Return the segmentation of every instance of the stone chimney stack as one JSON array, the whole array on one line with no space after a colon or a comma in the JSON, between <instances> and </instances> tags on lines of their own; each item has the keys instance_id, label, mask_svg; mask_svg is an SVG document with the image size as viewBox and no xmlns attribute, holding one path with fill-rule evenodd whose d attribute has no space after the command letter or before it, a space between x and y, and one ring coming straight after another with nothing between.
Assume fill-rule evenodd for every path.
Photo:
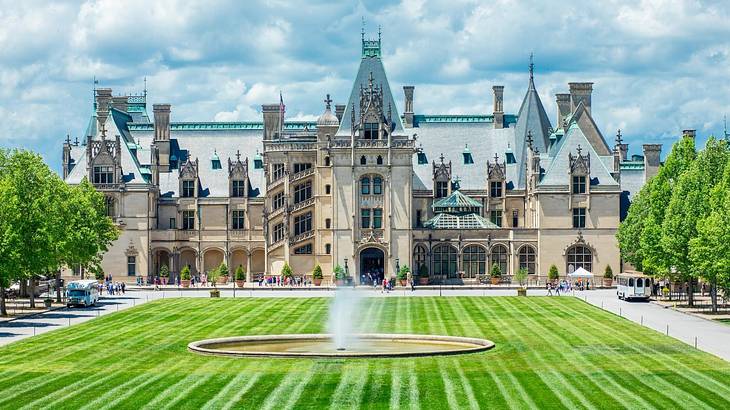
<instances>
[{"instance_id":1,"label":"stone chimney stack","mask_svg":"<svg viewBox=\"0 0 730 410\"><path fill-rule=\"evenodd\" d=\"M645 171L645 181L648 181L649 179L657 174L659 166L660 166L661 144L643 144L643 150Z\"/></svg>"},{"instance_id":2,"label":"stone chimney stack","mask_svg":"<svg viewBox=\"0 0 730 410\"><path fill-rule=\"evenodd\" d=\"M571 108L571 112L574 112L578 105L582 102L589 114L591 113L591 106L592 82L573 82L568 84L570 88Z\"/></svg>"},{"instance_id":3,"label":"stone chimney stack","mask_svg":"<svg viewBox=\"0 0 730 410\"><path fill-rule=\"evenodd\" d=\"M98 122L98 129L101 129L102 125L106 123L109 113L110 106L112 102L112 88L96 88L96 106Z\"/></svg>"},{"instance_id":4,"label":"stone chimney stack","mask_svg":"<svg viewBox=\"0 0 730 410\"><path fill-rule=\"evenodd\" d=\"M566 93L556 93L557 118L556 123L556 128L563 128L563 119L571 114L571 106L570 99L571 95Z\"/></svg>"},{"instance_id":5,"label":"stone chimney stack","mask_svg":"<svg viewBox=\"0 0 730 410\"><path fill-rule=\"evenodd\" d=\"M112 97L112 107L124 112L127 112L128 108L128 100L127 96L114 96L116 97Z\"/></svg>"},{"instance_id":6,"label":"stone chimney stack","mask_svg":"<svg viewBox=\"0 0 730 410\"><path fill-rule=\"evenodd\" d=\"M685 136L695 139L696 137L696 130L694 129L686 129L682 131L682 135Z\"/></svg>"},{"instance_id":7,"label":"stone chimney stack","mask_svg":"<svg viewBox=\"0 0 730 410\"><path fill-rule=\"evenodd\" d=\"M414 124L414 111L413 106L414 90L414 86L405 86L403 87L405 98L405 103L404 114L405 126L411 128Z\"/></svg>"},{"instance_id":8,"label":"stone chimney stack","mask_svg":"<svg viewBox=\"0 0 730 410\"><path fill-rule=\"evenodd\" d=\"M279 104L264 104L262 108L264 127L263 139L268 141L278 139L281 128L281 113Z\"/></svg>"},{"instance_id":9,"label":"stone chimney stack","mask_svg":"<svg viewBox=\"0 0 730 410\"><path fill-rule=\"evenodd\" d=\"M171 104L153 104L154 126L154 142L153 142L157 149L159 161L159 172L169 172L170 162L169 163L170 153L170 120Z\"/></svg>"},{"instance_id":10,"label":"stone chimney stack","mask_svg":"<svg viewBox=\"0 0 730 410\"><path fill-rule=\"evenodd\" d=\"M67 137L63 145L62 168L64 180L68 175L70 171L71 153L70 155L71 149L71 144L70 137Z\"/></svg>"},{"instance_id":11,"label":"stone chimney stack","mask_svg":"<svg viewBox=\"0 0 730 410\"><path fill-rule=\"evenodd\" d=\"M502 129L504 126L503 94L504 86L496 85L492 87L493 89L493 121L495 129Z\"/></svg>"},{"instance_id":12,"label":"stone chimney stack","mask_svg":"<svg viewBox=\"0 0 730 410\"><path fill-rule=\"evenodd\" d=\"M628 156L628 149L629 145L625 143L623 143L619 145L619 149L621 158L622 161L626 161Z\"/></svg>"},{"instance_id":13,"label":"stone chimney stack","mask_svg":"<svg viewBox=\"0 0 730 410\"><path fill-rule=\"evenodd\" d=\"M336 104L335 107L335 114L338 119L338 120L341 124L342 120L342 116L343 117L346 105L342 104Z\"/></svg>"}]
</instances>

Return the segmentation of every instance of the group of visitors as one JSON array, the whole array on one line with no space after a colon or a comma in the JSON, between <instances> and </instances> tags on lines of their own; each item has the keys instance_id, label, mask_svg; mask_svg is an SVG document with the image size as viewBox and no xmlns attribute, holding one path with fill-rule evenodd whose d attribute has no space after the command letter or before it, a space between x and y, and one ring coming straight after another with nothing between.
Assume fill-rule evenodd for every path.
<instances>
[{"instance_id":1,"label":"group of visitors","mask_svg":"<svg viewBox=\"0 0 730 410\"><path fill-rule=\"evenodd\" d=\"M556 296L560 296L560 292L566 293L571 291L572 287L570 282L564 279L557 283L551 282L546 283L547 294L549 296L553 296L553 291Z\"/></svg>"},{"instance_id":2,"label":"group of visitors","mask_svg":"<svg viewBox=\"0 0 730 410\"><path fill-rule=\"evenodd\" d=\"M278 276L260 276L256 281L259 287L275 287L279 286L302 287L312 286L312 280L306 277L298 276L286 277Z\"/></svg>"},{"instance_id":3,"label":"group of visitors","mask_svg":"<svg viewBox=\"0 0 730 410\"><path fill-rule=\"evenodd\" d=\"M108 295L114 295L125 294L126 290L126 284L123 282L113 282L111 274L104 278L104 284L99 284L99 295L103 294L103 291L106 290Z\"/></svg>"},{"instance_id":4,"label":"group of visitors","mask_svg":"<svg viewBox=\"0 0 730 410\"><path fill-rule=\"evenodd\" d=\"M378 268L369 269L364 273L360 277L361 281L360 283L364 285L371 285L376 288L380 284L381 284L385 281L384 274L382 267Z\"/></svg>"}]
</instances>

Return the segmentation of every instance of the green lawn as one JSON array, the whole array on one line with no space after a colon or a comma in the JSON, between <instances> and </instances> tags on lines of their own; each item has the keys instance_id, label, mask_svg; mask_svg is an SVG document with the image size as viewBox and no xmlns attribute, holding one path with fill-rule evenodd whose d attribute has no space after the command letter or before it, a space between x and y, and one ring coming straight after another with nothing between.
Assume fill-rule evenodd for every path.
<instances>
[{"instance_id":1,"label":"green lawn","mask_svg":"<svg viewBox=\"0 0 730 410\"><path fill-rule=\"evenodd\" d=\"M555 298L374 298L365 300L361 316L355 319L364 331L443 334L482 337L496 342L495 349L476 354L430 358L335 360L252 359L199 356L185 350L191 340L232 335L323 332L325 327L328 299L164 299L0 348L0 407L7 408L214 408L357 408L511 408L560 407L583 408L730 408L730 364L679 342L568 297Z\"/></svg>"}]
</instances>

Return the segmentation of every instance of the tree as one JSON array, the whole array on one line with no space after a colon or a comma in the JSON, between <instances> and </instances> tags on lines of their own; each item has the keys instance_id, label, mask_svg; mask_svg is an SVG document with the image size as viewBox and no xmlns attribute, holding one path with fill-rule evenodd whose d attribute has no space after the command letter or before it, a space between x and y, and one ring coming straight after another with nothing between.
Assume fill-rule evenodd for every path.
<instances>
[{"instance_id":1,"label":"tree","mask_svg":"<svg viewBox=\"0 0 730 410\"><path fill-rule=\"evenodd\" d=\"M559 273L557 268L554 264L550 266L548 273L548 279L552 282L553 282L559 279Z\"/></svg>"},{"instance_id":2,"label":"tree","mask_svg":"<svg viewBox=\"0 0 730 410\"><path fill-rule=\"evenodd\" d=\"M525 286L528 275L528 272L526 268L522 267L523 268L519 268L515 274L515 278L521 288L524 288Z\"/></svg>"},{"instance_id":3,"label":"tree","mask_svg":"<svg viewBox=\"0 0 730 410\"><path fill-rule=\"evenodd\" d=\"M606 267L604 271L604 279L613 279L613 273L612 269L610 265L606 265Z\"/></svg>"},{"instance_id":4,"label":"tree","mask_svg":"<svg viewBox=\"0 0 730 410\"><path fill-rule=\"evenodd\" d=\"M323 273L321 268L319 264L317 264L314 268L312 272L312 278L315 279L319 279L319 280L323 279Z\"/></svg>"},{"instance_id":5,"label":"tree","mask_svg":"<svg viewBox=\"0 0 730 410\"><path fill-rule=\"evenodd\" d=\"M404 265L402 265L397 273L397 279L401 281L403 280L407 280L410 269L405 263Z\"/></svg>"},{"instance_id":6,"label":"tree","mask_svg":"<svg viewBox=\"0 0 730 410\"><path fill-rule=\"evenodd\" d=\"M644 254L640 245L645 223L648 218L649 212L649 188L651 181L635 194L625 219L619 226L617 233L617 238L622 258L631 264L637 269L641 271L645 271L643 266Z\"/></svg>"},{"instance_id":7,"label":"tree","mask_svg":"<svg viewBox=\"0 0 730 410\"><path fill-rule=\"evenodd\" d=\"M281 276L284 278L291 278L293 275L292 269L291 269L290 265L286 262L285 261L284 265L281 270Z\"/></svg>"},{"instance_id":8,"label":"tree","mask_svg":"<svg viewBox=\"0 0 730 410\"><path fill-rule=\"evenodd\" d=\"M494 263L491 268L490 272L490 276L493 278L499 278L503 275L502 274L500 266L496 263Z\"/></svg>"},{"instance_id":9,"label":"tree","mask_svg":"<svg viewBox=\"0 0 730 410\"><path fill-rule=\"evenodd\" d=\"M336 280L345 280L345 272L341 265L337 264L334 269L333 272Z\"/></svg>"},{"instance_id":10,"label":"tree","mask_svg":"<svg viewBox=\"0 0 730 410\"><path fill-rule=\"evenodd\" d=\"M246 274L245 269L241 266L243 265L239 265L236 270L235 273L235 280L240 281L244 281L246 278Z\"/></svg>"}]
</instances>

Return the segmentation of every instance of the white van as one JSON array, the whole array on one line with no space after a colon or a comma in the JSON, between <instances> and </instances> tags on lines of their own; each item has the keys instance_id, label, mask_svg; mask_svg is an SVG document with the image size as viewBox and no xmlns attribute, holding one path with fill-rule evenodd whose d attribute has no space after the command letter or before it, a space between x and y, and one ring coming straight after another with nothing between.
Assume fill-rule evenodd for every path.
<instances>
[{"instance_id":1,"label":"white van","mask_svg":"<svg viewBox=\"0 0 730 410\"><path fill-rule=\"evenodd\" d=\"M71 307L72 305L85 306L83 307L93 306L98 302L99 296L98 290L99 286L98 281L94 280L80 280L78 281L73 281L68 283L66 291L67 301L67 307Z\"/></svg>"},{"instance_id":2,"label":"white van","mask_svg":"<svg viewBox=\"0 0 730 410\"><path fill-rule=\"evenodd\" d=\"M617 294L619 299L628 300L647 300L651 297L652 282L652 278L639 274L633 274L623 273L616 276L617 288Z\"/></svg>"}]
</instances>

